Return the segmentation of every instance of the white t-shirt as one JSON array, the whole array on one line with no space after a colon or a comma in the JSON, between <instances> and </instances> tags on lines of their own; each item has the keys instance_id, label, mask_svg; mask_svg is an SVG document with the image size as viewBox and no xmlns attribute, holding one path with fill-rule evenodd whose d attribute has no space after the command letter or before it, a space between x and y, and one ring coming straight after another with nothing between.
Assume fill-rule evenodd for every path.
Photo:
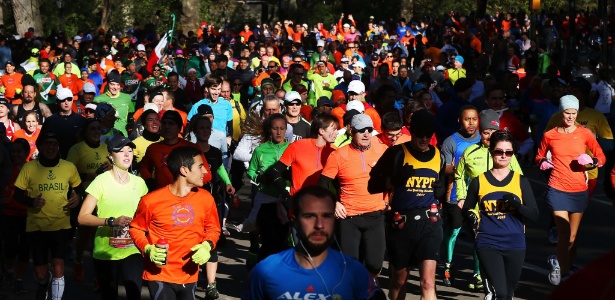
<instances>
[{"instance_id":1,"label":"white t-shirt","mask_svg":"<svg viewBox=\"0 0 615 300\"><path fill-rule=\"evenodd\" d=\"M610 113L610 109L612 98L615 93L614 89L605 81L602 80L597 83L592 84L592 91L596 91L599 93L599 97L594 108L599 111L605 114Z\"/></svg>"}]
</instances>

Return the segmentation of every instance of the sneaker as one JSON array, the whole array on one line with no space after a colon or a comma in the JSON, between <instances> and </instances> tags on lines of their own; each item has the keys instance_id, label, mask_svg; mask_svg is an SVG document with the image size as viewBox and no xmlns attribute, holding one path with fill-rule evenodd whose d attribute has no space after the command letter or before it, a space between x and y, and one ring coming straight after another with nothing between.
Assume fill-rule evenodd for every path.
<instances>
[{"instance_id":1,"label":"sneaker","mask_svg":"<svg viewBox=\"0 0 615 300\"><path fill-rule=\"evenodd\" d=\"M205 299L207 300L218 299L219 297L219 293L216 287L216 282L208 283L205 294Z\"/></svg>"},{"instance_id":2,"label":"sneaker","mask_svg":"<svg viewBox=\"0 0 615 300\"><path fill-rule=\"evenodd\" d=\"M557 228L555 227L551 227L548 231L547 239L548 243L552 245L556 245L557 243L558 237Z\"/></svg>"},{"instance_id":3,"label":"sneaker","mask_svg":"<svg viewBox=\"0 0 615 300\"><path fill-rule=\"evenodd\" d=\"M452 286L451 277L451 265L450 263L446 263L445 266L443 282L445 286L450 287Z\"/></svg>"},{"instance_id":4,"label":"sneaker","mask_svg":"<svg viewBox=\"0 0 615 300\"><path fill-rule=\"evenodd\" d=\"M82 282L84 277L84 268L83 263L76 263L76 261L73 267L73 279L77 282Z\"/></svg>"},{"instance_id":5,"label":"sneaker","mask_svg":"<svg viewBox=\"0 0 615 300\"><path fill-rule=\"evenodd\" d=\"M243 224L239 224L227 221L225 225L225 229L227 228L232 229L238 232L242 232ZM227 231L228 233L228 230Z\"/></svg>"},{"instance_id":6,"label":"sneaker","mask_svg":"<svg viewBox=\"0 0 615 300\"><path fill-rule=\"evenodd\" d=\"M548 264L550 268L550 271L548 275L549 282L553 285L558 286L561 280L560 268L556 255L550 255L548 258Z\"/></svg>"},{"instance_id":7,"label":"sneaker","mask_svg":"<svg viewBox=\"0 0 615 300\"><path fill-rule=\"evenodd\" d=\"M223 228L222 229L222 234L227 237L229 237L231 235L229 231L228 231L226 227L225 227Z\"/></svg>"},{"instance_id":8,"label":"sneaker","mask_svg":"<svg viewBox=\"0 0 615 300\"><path fill-rule=\"evenodd\" d=\"M482 290L484 286L483 284L482 277L479 275L481 274L474 274L473 277L468 285L468 288L471 290Z\"/></svg>"},{"instance_id":9,"label":"sneaker","mask_svg":"<svg viewBox=\"0 0 615 300\"><path fill-rule=\"evenodd\" d=\"M13 292L15 292L17 294L24 294L28 292L25 288L23 284L23 280L15 280L13 287Z\"/></svg>"}]
</instances>

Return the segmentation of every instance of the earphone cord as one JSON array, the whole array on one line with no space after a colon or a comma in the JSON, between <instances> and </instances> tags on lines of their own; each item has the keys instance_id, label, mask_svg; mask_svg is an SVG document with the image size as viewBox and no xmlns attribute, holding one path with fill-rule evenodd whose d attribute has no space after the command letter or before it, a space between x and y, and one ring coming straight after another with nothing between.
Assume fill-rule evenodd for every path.
<instances>
[{"instance_id":1,"label":"earphone cord","mask_svg":"<svg viewBox=\"0 0 615 300\"><path fill-rule=\"evenodd\" d=\"M329 290L327 285L323 277L317 269L317 267L313 264L313 260L310 254L304 246L301 240L299 243L307 255L308 257L308 261L320 278L327 292L333 300L333 296L332 292L334 292L342 283L344 279L346 271L347 265L345 258L342 252L341 251L341 247L335 236L334 235L334 240L340 251L339 251L344 264L344 267L341 279L335 287L330 291Z\"/></svg>"}]
</instances>

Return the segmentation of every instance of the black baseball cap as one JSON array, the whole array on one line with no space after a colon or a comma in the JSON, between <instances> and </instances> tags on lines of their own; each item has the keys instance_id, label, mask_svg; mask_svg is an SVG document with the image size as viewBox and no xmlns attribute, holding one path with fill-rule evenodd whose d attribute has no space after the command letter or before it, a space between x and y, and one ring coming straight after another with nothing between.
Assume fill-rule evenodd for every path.
<instances>
[{"instance_id":1,"label":"black baseball cap","mask_svg":"<svg viewBox=\"0 0 615 300\"><path fill-rule=\"evenodd\" d=\"M42 131L36 140L36 143L35 143L37 147L40 147L42 143L49 139L54 139L57 141L59 141L59 136L54 131L46 130L44 131Z\"/></svg>"},{"instance_id":2,"label":"black baseball cap","mask_svg":"<svg viewBox=\"0 0 615 300\"><path fill-rule=\"evenodd\" d=\"M213 115L213 110L210 105L205 104L201 104L197 109L198 114L201 115L201 116L210 114Z\"/></svg>"},{"instance_id":3,"label":"black baseball cap","mask_svg":"<svg viewBox=\"0 0 615 300\"><path fill-rule=\"evenodd\" d=\"M107 150L110 152L120 152L123 147L128 146L135 150L136 146L130 139L122 136L116 136L110 140L107 141Z\"/></svg>"}]
</instances>

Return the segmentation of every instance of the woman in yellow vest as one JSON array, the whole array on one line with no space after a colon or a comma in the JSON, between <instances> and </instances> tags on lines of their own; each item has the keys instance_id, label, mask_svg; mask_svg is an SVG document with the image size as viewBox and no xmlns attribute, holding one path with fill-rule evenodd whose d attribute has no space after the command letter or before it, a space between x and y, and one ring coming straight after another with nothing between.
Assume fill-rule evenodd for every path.
<instances>
[{"instance_id":1,"label":"woman in yellow vest","mask_svg":"<svg viewBox=\"0 0 615 300\"><path fill-rule=\"evenodd\" d=\"M486 285L494 295L494 299L512 299L515 289L520 277L526 249L524 219L537 220L539 213L530 183L526 177L510 169L509 165L515 152L513 147L514 139L510 133L505 131L496 131L491 136L489 150L493 158L493 168L475 178L471 181L463 208L464 217L474 225L478 224L475 242L481 270L486 281ZM478 202L479 216L470 211Z\"/></svg>"}]
</instances>

